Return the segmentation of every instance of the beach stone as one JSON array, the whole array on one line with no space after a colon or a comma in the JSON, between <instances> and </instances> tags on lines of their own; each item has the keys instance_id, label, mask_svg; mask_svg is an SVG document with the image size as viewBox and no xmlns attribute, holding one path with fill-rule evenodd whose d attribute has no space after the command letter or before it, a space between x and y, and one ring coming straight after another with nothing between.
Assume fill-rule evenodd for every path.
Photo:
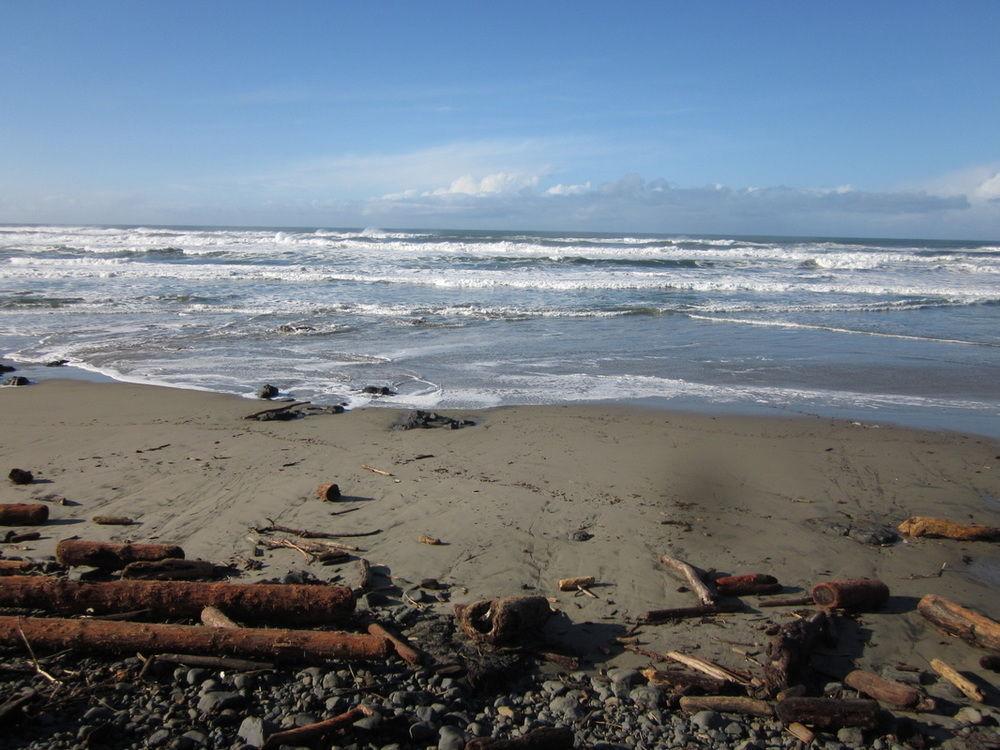
<instances>
[{"instance_id":1,"label":"beach stone","mask_svg":"<svg viewBox=\"0 0 1000 750\"><path fill-rule=\"evenodd\" d=\"M16 368L8 365L0 364L0 374L10 373L16 371Z\"/></svg>"},{"instance_id":2,"label":"beach stone","mask_svg":"<svg viewBox=\"0 0 1000 750\"><path fill-rule=\"evenodd\" d=\"M579 529L570 533L569 536L570 541L583 542L592 539L594 535L583 529Z\"/></svg>"},{"instance_id":3,"label":"beach stone","mask_svg":"<svg viewBox=\"0 0 1000 750\"><path fill-rule=\"evenodd\" d=\"M208 736L202 732L197 730L191 730L184 733L182 737L187 738L194 746L202 746L208 743ZM253 745L253 747L260 747L260 745ZM251 744L248 741L247 744Z\"/></svg>"},{"instance_id":4,"label":"beach stone","mask_svg":"<svg viewBox=\"0 0 1000 750\"><path fill-rule=\"evenodd\" d=\"M279 395L279 389L271 384L265 384L257 391L257 396L262 399L271 399Z\"/></svg>"},{"instance_id":5,"label":"beach stone","mask_svg":"<svg viewBox=\"0 0 1000 750\"><path fill-rule=\"evenodd\" d=\"M58 359L45 363L44 367L61 367L68 364L69 360L65 359Z\"/></svg>"},{"instance_id":6,"label":"beach stone","mask_svg":"<svg viewBox=\"0 0 1000 750\"><path fill-rule=\"evenodd\" d=\"M438 750L464 750L466 742L466 737L464 732L457 728L449 726L443 726L439 733Z\"/></svg>"},{"instance_id":7,"label":"beach stone","mask_svg":"<svg viewBox=\"0 0 1000 750\"><path fill-rule=\"evenodd\" d=\"M977 709L971 706L967 706L960 709L954 716L955 719L966 724L977 725L983 723L983 714Z\"/></svg>"},{"instance_id":8,"label":"beach stone","mask_svg":"<svg viewBox=\"0 0 1000 750\"><path fill-rule=\"evenodd\" d=\"M863 731L857 727L845 727L837 730L837 739L844 744L856 747L860 747L864 746L864 738Z\"/></svg>"},{"instance_id":9,"label":"beach stone","mask_svg":"<svg viewBox=\"0 0 1000 750\"><path fill-rule=\"evenodd\" d=\"M21 376L13 376L6 379L3 384L9 386L26 386L30 384L30 380L28 378Z\"/></svg>"},{"instance_id":10,"label":"beach stone","mask_svg":"<svg viewBox=\"0 0 1000 750\"><path fill-rule=\"evenodd\" d=\"M204 693L198 703L198 709L204 714L220 712L226 709L236 709L241 707L245 704L246 700L241 694L233 692L219 691L213 691Z\"/></svg>"},{"instance_id":11,"label":"beach stone","mask_svg":"<svg viewBox=\"0 0 1000 750\"><path fill-rule=\"evenodd\" d=\"M633 689L629 694L630 700L642 709L653 709L660 705L662 697L662 690L656 687L650 686L640 686Z\"/></svg>"},{"instance_id":12,"label":"beach stone","mask_svg":"<svg viewBox=\"0 0 1000 750\"><path fill-rule=\"evenodd\" d=\"M373 731L382 723L382 717L380 713L375 712L371 715L363 718L353 723L353 728L365 731Z\"/></svg>"},{"instance_id":13,"label":"beach stone","mask_svg":"<svg viewBox=\"0 0 1000 750\"><path fill-rule=\"evenodd\" d=\"M201 668L192 668L187 671L185 678L186 682L190 685L200 685L205 682L209 673L208 670Z\"/></svg>"},{"instance_id":14,"label":"beach stone","mask_svg":"<svg viewBox=\"0 0 1000 750\"><path fill-rule=\"evenodd\" d=\"M369 395L382 396L391 396L396 395L396 392L387 386L374 386L370 385L363 388L362 392Z\"/></svg>"},{"instance_id":15,"label":"beach stone","mask_svg":"<svg viewBox=\"0 0 1000 750\"><path fill-rule=\"evenodd\" d=\"M561 681L555 680L548 680L542 683L542 689L552 696L559 696L566 692L567 688L565 684Z\"/></svg>"},{"instance_id":16,"label":"beach stone","mask_svg":"<svg viewBox=\"0 0 1000 750\"><path fill-rule=\"evenodd\" d=\"M146 738L145 742L148 747L158 747L164 745L170 738L170 732L166 730L162 729L154 732Z\"/></svg>"},{"instance_id":17,"label":"beach stone","mask_svg":"<svg viewBox=\"0 0 1000 750\"><path fill-rule=\"evenodd\" d=\"M411 739L415 742L429 742L437 738L438 734L437 729L423 722L417 722L410 725L408 732Z\"/></svg>"},{"instance_id":18,"label":"beach stone","mask_svg":"<svg viewBox=\"0 0 1000 750\"><path fill-rule=\"evenodd\" d=\"M717 712L709 710L704 710L693 714L690 720L691 724L704 731L706 731L718 728L722 722L722 718Z\"/></svg>"}]
</instances>

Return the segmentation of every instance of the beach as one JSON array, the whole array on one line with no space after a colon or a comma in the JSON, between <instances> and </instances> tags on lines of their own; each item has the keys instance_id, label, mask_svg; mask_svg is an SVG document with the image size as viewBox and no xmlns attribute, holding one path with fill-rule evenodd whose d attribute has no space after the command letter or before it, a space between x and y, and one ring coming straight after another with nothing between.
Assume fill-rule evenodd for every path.
<instances>
[{"instance_id":1,"label":"beach","mask_svg":"<svg viewBox=\"0 0 1000 750\"><path fill-rule=\"evenodd\" d=\"M943 653L960 668L976 669L977 652L954 639L943 640L913 609L919 596L940 593L995 617L1000 557L994 544L916 538L881 547L844 535L846 528L894 527L909 515L931 515L1000 526L1000 445L986 438L812 418L725 417L605 406L514 407L455 413L476 423L461 429L392 430L402 412L373 408L279 422L246 421L243 416L271 404L224 395L147 386L50 380L29 387L0 389L4 466L33 470L35 484L3 487L3 502L29 502L55 493L73 504L53 507L41 540L3 549L6 555L49 556L60 538L170 542L182 545L188 556L221 562L257 559L264 567L242 573L242 580L278 580L291 570L307 570L321 580L351 580L354 565L312 565L292 548L254 553L250 530L269 523L320 532L379 532L352 540L379 573L404 589L430 577L450 586L451 602L428 605L448 613L452 604L484 597L532 593L550 596L575 625L564 634L598 666L644 664L639 655L607 647L645 611L696 603L657 561L665 553L720 573L768 572L799 596L816 582L836 578L876 577L888 583L893 596L885 610L863 616L870 634L857 662L874 666L906 662L919 666ZM643 628L642 640L655 650L697 648L702 656L741 665L728 643L762 644L761 615ZM595 576L594 598L555 590L558 578ZM332 504L315 498L315 488L323 482L337 482L345 498ZM125 528L93 525L94 515L128 516L139 523ZM421 534L441 539L440 547L417 542ZM575 542L570 536L581 529L593 538Z\"/></svg>"}]
</instances>

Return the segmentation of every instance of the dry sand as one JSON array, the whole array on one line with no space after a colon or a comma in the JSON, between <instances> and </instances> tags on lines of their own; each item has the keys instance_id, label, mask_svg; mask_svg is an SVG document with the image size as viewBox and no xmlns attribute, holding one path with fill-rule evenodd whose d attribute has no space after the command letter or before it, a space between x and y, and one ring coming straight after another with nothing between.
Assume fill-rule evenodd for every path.
<instances>
[{"instance_id":1,"label":"dry sand","mask_svg":"<svg viewBox=\"0 0 1000 750\"><path fill-rule=\"evenodd\" d=\"M933 631L913 609L922 594L940 593L1000 618L998 545L921 539L880 548L832 532L826 520L896 523L915 513L1000 525L1000 444L985 438L807 418L722 417L596 406L502 408L466 414L479 424L463 429L392 431L400 413L380 408L266 424L241 418L268 404L223 395L123 384L51 381L29 387L0 389L3 474L14 466L30 469L41 482L21 487L2 482L0 502L25 501L54 492L78 504L52 507L53 524L44 527L41 542L0 546L6 556L52 554L56 541L73 534L92 539L177 541L189 555L220 561L254 556L247 529L269 518L291 527L348 532L382 530L358 541L370 561L402 586L430 577L451 584L452 602L531 591L554 597L567 617L553 624L553 635L589 649L597 662L625 666L646 662L636 654L592 650L627 628L644 610L696 603L656 561L665 552L717 571L772 573L794 593L830 577L880 577L894 594L885 612L863 616L835 659L857 658L858 664L876 667L902 662L925 668L933 655L976 673L979 652ZM731 666L746 666L742 652L759 650L765 618L788 619L787 610L767 609L706 623L689 622L642 628L640 641L650 649L688 649ZM264 552L262 570L244 574L245 579L279 578L289 570L307 568L322 579L355 577L354 565L310 566L293 549ZM597 599L555 591L557 578L593 574ZM349 499L335 504L316 500L313 489L327 481L337 482ZM126 528L97 526L88 520L96 514L130 515L142 524ZM594 535L589 541L570 541L570 533L582 527ZM416 540L421 533L441 538L446 545L428 546ZM393 473L386 477L361 468L364 463ZM330 516L349 506L358 511Z\"/></svg>"}]
</instances>

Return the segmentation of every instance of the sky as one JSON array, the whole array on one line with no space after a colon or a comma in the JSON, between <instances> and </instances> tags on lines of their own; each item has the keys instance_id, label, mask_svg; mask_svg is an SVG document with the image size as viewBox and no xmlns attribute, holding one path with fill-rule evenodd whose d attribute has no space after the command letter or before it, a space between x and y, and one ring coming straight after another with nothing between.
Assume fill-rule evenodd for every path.
<instances>
[{"instance_id":1,"label":"sky","mask_svg":"<svg viewBox=\"0 0 1000 750\"><path fill-rule=\"evenodd\" d=\"M0 222L470 228L745 234L793 234L1000 239L1000 1L813 2L372 2L57 2L0 2Z\"/></svg>"}]
</instances>

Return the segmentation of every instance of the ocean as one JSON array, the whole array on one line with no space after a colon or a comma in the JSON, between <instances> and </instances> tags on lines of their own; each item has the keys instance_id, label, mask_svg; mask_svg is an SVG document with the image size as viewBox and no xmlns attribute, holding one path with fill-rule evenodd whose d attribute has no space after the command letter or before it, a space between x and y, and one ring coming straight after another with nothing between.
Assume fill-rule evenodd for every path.
<instances>
[{"instance_id":1,"label":"ocean","mask_svg":"<svg viewBox=\"0 0 1000 750\"><path fill-rule=\"evenodd\" d=\"M312 402L439 409L589 402L636 402L686 410L817 415L1000 435L1000 242L460 231L157 227L92 227L0 225L0 356L27 364L66 358L75 367L116 379L251 395L265 382ZM389 386L396 394L377 398L361 392L368 385Z\"/></svg>"}]
</instances>

